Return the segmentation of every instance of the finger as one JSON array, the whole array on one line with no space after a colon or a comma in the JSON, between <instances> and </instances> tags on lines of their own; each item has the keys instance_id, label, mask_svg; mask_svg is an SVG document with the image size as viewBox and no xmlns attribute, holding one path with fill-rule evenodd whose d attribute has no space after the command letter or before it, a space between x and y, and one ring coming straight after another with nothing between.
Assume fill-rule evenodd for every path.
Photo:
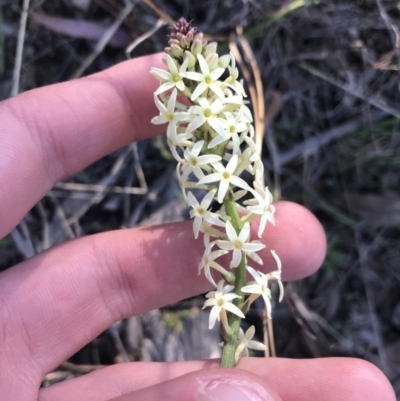
<instances>
[{"instance_id":1,"label":"finger","mask_svg":"<svg viewBox=\"0 0 400 401\"><path fill-rule=\"evenodd\" d=\"M1 140L0 157L0 188L6 188L0 199L0 238L7 234L31 208L34 204L42 198L56 182L65 177L73 174L105 155L131 142L155 135L163 132L164 127L150 124L150 119L158 113L154 105L152 94L158 83L150 76L149 71L152 66L160 66L162 57L158 54L122 63L103 72L84 78L29 91L16 97L0 103L0 136Z\"/></svg>"},{"instance_id":2,"label":"finger","mask_svg":"<svg viewBox=\"0 0 400 401\"><path fill-rule=\"evenodd\" d=\"M187 374L174 379L151 386L113 399L112 401L132 401L136 400L157 401L161 399L165 401L233 401L282 401L280 397L259 377L237 369L214 369L199 371Z\"/></svg>"},{"instance_id":3,"label":"finger","mask_svg":"<svg viewBox=\"0 0 400 401\"><path fill-rule=\"evenodd\" d=\"M193 239L192 222L128 230L100 234L68 242L57 246L15 267L0 274L0 304L4 311L1 315L10 316L7 322L7 333L20 333L29 328L25 347L20 346L21 337L7 338L9 350L18 369L30 361L35 360L39 376L53 369L117 320L154 309L195 295L211 289L204 277L197 275L197 265L204 250L202 242ZM295 279L312 273L321 265L325 251L325 239L321 226L312 214L301 206L287 202L276 203L276 227L269 226L263 239L268 248L259 254L265 261L265 271L277 268L269 250L275 248L282 260L284 280Z\"/></svg>"},{"instance_id":4,"label":"finger","mask_svg":"<svg viewBox=\"0 0 400 401\"><path fill-rule=\"evenodd\" d=\"M330 358L306 360L295 360L280 358L243 358L236 369L250 372L262 378L262 384L274 389L279 396L285 401L352 401L356 400L369 401L396 401L393 389L387 379L380 370L370 363L361 360L350 358ZM73 401L79 399L89 399L95 401L105 401L133 391L138 391L202 369L213 372L213 368L218 368L219 361L215 360L209 361L198 361L167 363L148 363L142 362L114 365L75 379L63 382L41 390L39 401ZM144 399L138 397L130 399Z\"/></svg>"}]
</instances>

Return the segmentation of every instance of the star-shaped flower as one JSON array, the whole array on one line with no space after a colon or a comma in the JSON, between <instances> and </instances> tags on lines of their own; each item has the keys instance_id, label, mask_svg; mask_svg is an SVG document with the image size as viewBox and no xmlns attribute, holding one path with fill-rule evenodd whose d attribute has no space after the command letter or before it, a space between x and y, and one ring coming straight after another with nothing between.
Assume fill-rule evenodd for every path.
<instances>
[{"instance_id":1,"label":"star-shaped flower","mask_svg":"<svg viewBox=\"0 0 400 401\"><path fill-rule=\"evenodd\" d=\"M254 336L255 332L255 327L251 325L245 334L242 329L239 329L238 340L238 344L236 348L235 355L235 361L239 360L242 354L249 356L248 349L263 351L269 350L265 344L252 340Z\"/></svg>"},{"instance_id":2,"label":"star-shaped flower","mask_svg":"<svg viewBox=\"0 0 400 401\"><path fill-rule=\"evenodd\" d=\"M160 112L160 115L152 118L151 122L157 125L161 124L168 123L167 132L167 136L170 138L175 137L175 142L177 133L176 130L176 122L188 120L190 114L186 112L175 111L176 105L177 91L178 90L174 89L171 94L168 100L167 107L160 101L156 95L154 95L154 101L157 107Z\"/></svg>"},{"instance_id":3,"label":"star-shaped flower","mask_svg":"<svg viewBox=\"0 0 400 401\"><path fill-rule=\"evenodd\" d=\"M239 234L237 234L231 223L228 220L225 225L228 240L217 240L217 245L222 249L230 251L233 251L232 260L230 266L236 268L240 263L242 256L242 252L256 252L266 247L265 245L257 242L247 242L250 236L250 223L245 223L241 230Z\"/></svg>"},{"instance_id":4,"label":"star-shaped flower","mask_svg":"<svg viewBox=\"0 0 400 401\"><path fill-rule=\"evenodd\" d=\"M203 219L209 223L217 226L224 227L225 223L220 220L219 219L217 214L207 210L208 209L215 195L216 190L212 190L205 196L200 204L191 192L188 192L188 201L189 205L193 208L190 212L190 217L194 219L193 229L195 238L197 239L199 234L200 229Z\"/></svg>"},{"instance_id":5,"label":"star-shaped flower","mask_svg":"<svg viewBox=\"0 0 400 401\"><path fill-rule=\"evenodd\" d=\"M225 168L220 162L218 162L213 164L213 168L218 172L210 174L199 180L199 184L207 184L213 182L219 181L218 197L217 198L219 203L222 203L225 196L229 188L230 183L231 184L244 189L250 190L249 185L242 179L238 177L234 174L238 161L238 156L234 154Z\"/></svg>"},{"instance_id":6,"label":"star-shaped flower","mask_svg":"<svg viewBox=\"0 0 400 401\"><path fill-rule=\"evenodd\" d=\"M198 272L200 275L201 270L204 269L205 275L209 282L216 287L218 287L214 280L211 274L211 268L213 268L219 272L223 275L228 275L232 274L222 267L219 263L215 262L215 258L216 259L225 254L229 251L220 250L211 252L213 246L215 242L209 244L206 248L203 256L199 264L198 268Z\"/></svg>"},{"instance_id":7,"label":"star-shaped flower","mask_svg":"<svg viewBox=\"0 0 400 401\"><path fill-rule=\"evenodd\" d=\"M169 71L166 71L155 67L151 68L150 72L152 76L164 83L155 91L155 95L158 95L166 91L175 87L181 91L184 91L185 85L182 79L183 78L187 68L189 60L185 60L178 70L177 66L170 55L166 55L165 60L167 64Z\"/></svg>"},{"instance_id":8,"label":"star-shaped flower","mask_svg":"<svg viewBox=\"0 0 400 401\"><path fill-rule=\"evenodd\" d=\"M184 77L192 80L200 82L197 86L192 95L190 100L194 101L208 89L212 91L223 101L225 97L222 90L217 82L218 80L225 70L224 68L215 68L212 72L210 69L206 61L203 56L199 53L197 56L201 72L202 73L194 72L185 72Z\"/></svg>"},{"instance_id":9,"label":"star-shaped flower","mask_svg":"<svg viewBox=\"0 0 400 401\"><path fill-rule=\"evenodd\" d=\"M217 99L210 104L207 98L199 98L198 101L199 105L192 106L188 112L196 116L190 123L187 128L187 132L192 132L202 125L207 122L219 135L224 135L224 129L221 123L221 120L218 116L222 109L223 105L221 101Z\"/></svg>"},{"instance_id":10,"label":"star-shaped flower","mask_svg":"<svg viewBox=\"0 0 400 401\"><path fill-rule=\"evenodd\" d=\"M258 236L261 238L268 220L271 224L275 225L275 220L274 216L275 208L272 204L273 198L271 193L267 187L263 188L261 185L256 182L254 182L255 191L251 191L256 198L248 200L242 203L251 206L247 206L247 209L251 212L257 215L261 216L261 218L258 232Z\"/></svg>"},{"instance_id":11,"label":"star-shaped flower","mask_svg":"<svg viewBox=\"0 0 400 401\"><path fill-rule=\"evenodd\" d=\"M217 286L217 290L209 292L206 296L207 300L204 305L202 309L205 309L206 307L213 306L210 312L209 323L209 328L211 329L214 327L216 320L221 321L226 331L229 333L231 332L228 322L226 310L242 318L245 317L242 311L236 306L232 302L235 298L240 298L242 297L234 293L229 293L234 287L230 285L224 286L224 280L220 280Z\"/></svg>"},{"instance_id":12,"label":"star-shaped flower","mask_svg":"<svg viewBox=\"0 0 400 401\"><path fill-rule=\"evenodd\" d=\"M283 299L284 290L283 285L281 281L281 262L275 251L272 250L271 252L277 264L277 270L266 274L256 270L249 266L245 266L249 272L253 277L257 283L245 286L241 289L242 292L252 294L250 298L250 305L258 296L262 296L266 305L268 317L271 319L271 292L268 286L268 281L275 279L279 285L280 293L279 302Z\"/></svg>"},{"instance_id":13,"label":"star-shaped flower","mask_svg":"<svg viewBox=\"0 0 400 401\"><path fill-rule=\"evenodd\" d=\"M194 137L190 134L184 133L178 134L175 129L175 131L171 131L170 136L167 136L167 143L170 148L171 152L173 156L179 163L183 163L184 161L177 152L177 148L184 148L182 147L187 146L191 143L190 140Z\"/></svg>"},{"instance_id":14,"label":"star-shaped flower","mask_svg":"<svg viewBox=\"0 0 400 401\"><path fill-rule=\"evenodd\" d=\"M208 148L212 148L224 142L229 139L231 139L233 146L233 154L237 154L239 150L240 142L239 138L238 133L245 131L247 129L246 124L242 120L243 111L242 107L236 117L231 113L225 113L226 120L220 120L224 128L224 135L218 135L209 143Z\"/></svg>"},{"instance_id":15,"label":"star-shaped flower","mask_svg":"<svg viewBox=\"0 0 400 401\"><path fill-rule=\"evenodd\" d=\"M263 272L258 272L250 266L245 266L249 272L253 277L257 283L244 286L241 290L242 292L252 294L250 299L250 303L254 301L258 296L262 296L266 305L267 312L267 316L271 319L271 308L272 310L271 301L271 292L268 286L268 279L267 275L262 273Z\"/></svg>"},{"instance_id":16,"label":"star-shaped flower","mask_svg":"<svg viewBox=\"0 0 400 401\"><path fill-rule=\"evenodd\" d=\"M184 164L183 169L185 171L188 169L193 172L198 179L204 178L204 174L201 168L206 168L209 164L217 162L221 160L221 156L210 154L203 155L199 156L199 155L204 144L203 140L195 143L191 150L187 149L184 152L184 157L187 163Z\"/></svg>"}]
</instances>

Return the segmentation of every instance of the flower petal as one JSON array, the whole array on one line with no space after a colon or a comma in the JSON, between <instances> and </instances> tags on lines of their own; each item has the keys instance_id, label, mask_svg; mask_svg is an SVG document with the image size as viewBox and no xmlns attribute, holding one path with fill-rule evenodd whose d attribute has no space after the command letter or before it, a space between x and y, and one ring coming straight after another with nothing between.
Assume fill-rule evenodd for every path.
<instances>
[{"instance_id":1,"label":"flower petal","mask_svg":"<svg viewBox=\"0 0 400 401\"><path fill-rule=\"evenodd\" d=\"M220 311L221 313L221 308L216 306L215 306L211 309L209 319L209 329L212 329L214 326L216 321L219 317Z\"/></svg>"},{"instance_id":2,"label":"flower petal","mask_svg":"<svg viewBox=\"0 0 400 401\"><path fill-rule=\"evenodd\" d=\"M241 310L238 307L231 303L228 303L224 304L224 309L242 318L242 319L246 317L245 316Z\"/></svg>"},{"instance_id":3,"label":"flower petal","mask_svg":"<svg viewBox=\"0 0 400 401\"><path fill-rule=\"evenodd\" d=\"M209 75L210 73L209 67L203 56L199 53L197 56L200 68L203 75Z\"/></svg>"}]
</instances>

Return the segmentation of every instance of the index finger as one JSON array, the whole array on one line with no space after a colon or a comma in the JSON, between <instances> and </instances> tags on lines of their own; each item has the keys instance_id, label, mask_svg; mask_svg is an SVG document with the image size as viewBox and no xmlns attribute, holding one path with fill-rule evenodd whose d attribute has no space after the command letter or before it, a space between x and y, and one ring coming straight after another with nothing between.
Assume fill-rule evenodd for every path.
<instances>
[{"instance_id":1,"label":"index finger","mask_svg":"<svg viewBox=\"0 0 400 401\"><path fill-rule=\"evenodd\" d=\"M156 89L158 84L149 74L150 67L161 65L161 54L140 58L122 63L100 73L80 79L29 91L16 97L0 103L0 136L1 140L0 155L0 188L6 188L0 199L0 239L13 229L34 204L42 198L56 182L63 178L73 174L105 155L133 141L153 136L162 132L163 128L151 124L150 120L157 112L151 94Z\"/></svg>"}]
</instances>

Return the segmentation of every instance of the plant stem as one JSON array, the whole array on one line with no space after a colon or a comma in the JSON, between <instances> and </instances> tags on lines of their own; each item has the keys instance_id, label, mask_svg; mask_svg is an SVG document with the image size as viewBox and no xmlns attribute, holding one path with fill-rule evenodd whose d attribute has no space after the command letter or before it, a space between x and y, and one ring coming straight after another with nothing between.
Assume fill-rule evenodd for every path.
<instances>
[{"instance_id":1,"label":"plant stem","mask_svg":"<svg viewBox=\"0 0 400 401\"><path fill-rule=\"evenodd\" d=\"M229 325L232 330L228 341L224 340L224 345L222 353L221 363L221 367L233 367L236 365L235 356L236 347L240 326L241 318L235 314L229 313L228 316L228 321ZM238 308L243 303L243 294L240 289L246 284L246 256L243 254L241 261L235 272L235 293L242 297L232 301ZM227 215L231 218L232 225L237 233L239 233L242 227L242 225L232 194L228 194L224 200L224 204Z\"/></svg>"}]
</instances>

